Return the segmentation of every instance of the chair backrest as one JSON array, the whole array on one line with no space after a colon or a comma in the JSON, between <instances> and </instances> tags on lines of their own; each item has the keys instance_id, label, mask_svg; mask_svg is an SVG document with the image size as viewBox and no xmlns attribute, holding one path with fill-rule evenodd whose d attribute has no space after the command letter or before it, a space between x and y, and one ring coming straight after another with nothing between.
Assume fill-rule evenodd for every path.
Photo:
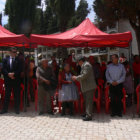
<instances>
[{"instance_id":1,"label":"chair backrest","mask_svg":"<svg viewBox=\"0 0 140 140\"><path fill-rule=\"evenodd\" d=\"M109 98L109 86L108 84L105 88L105 98Z\"/></svg>"},{"instance_id":2,"label":"chair backrest","mask_svg":"<svg viewBox=\"0 0 140 140\"><path fill-rule=\"evenodd\" d=\"M136 88L136 93L138 94L140 91L140 83Z\"/></svg>"},{"instance_id":3,"label":"chair backrest","mask_svg":"<svg viewBox=\"0 0 140 140\"><path fill-rule=\"evenodd\" d=\"M0 79L0 94L2 94L4 89L4 80L2 79Z\"/></svg>"},{"instance_id":4,"label":"chair backrest","mask_svg":"<svg viewBox=\"0 0 140 140\"><path fill-rule=\"evenodd\" d=\"M22 82L20 86L21 86L21 91L24 91L24 84Z\"/></svg>"},{"instance_id":5,"label":"chair backrest","mask_svg":"<svg viewBox=\"0 0 140 140\"><path fill-rule=\"evenodd\" d=\"M33 89L36 90L38 86L38 84L37 79L33 78L32 80L33 84Z\"/></svg>"},{"instance_id":6,"label":"chair backrest","mask_svg":"<svg viewBox=\"0 0 140 140\"><path fill-rule=\"evenodd\" d=\"M98 85L94 92L94 96L99 99L100 99L101 95L101 90L99 86Z\"/></svg>"},{"instance_id":7,"label":"chair backrest","mask_svg":"<svg viewBox=\"0 0 140 140\"><path fill-rule=\"evenodd\" d=\"M123 96L123 98L125 98L127 94L126 95L126 91L124 87L122 90Z\"/></svg>"},{"instance_id":8,"label":"chair backrest","mask_svg":"<svg viewBox=\"0 0 140 140\"><path fill-rule=\"evenodd\" d=\"M98 84L101 88L105 87L102 85L104 84L104 80L102 79L98 79Z\"/></svg>"}]
</instances>

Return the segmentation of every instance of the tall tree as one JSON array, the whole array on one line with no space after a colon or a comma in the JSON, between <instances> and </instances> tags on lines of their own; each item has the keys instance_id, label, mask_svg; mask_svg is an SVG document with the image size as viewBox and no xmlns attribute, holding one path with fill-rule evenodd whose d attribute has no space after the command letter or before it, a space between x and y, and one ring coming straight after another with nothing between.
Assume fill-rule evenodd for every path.
<instances>
[{"instance_id":1,"label":"tall tree","mask_svg":"<svg viewBox=\"0 0 140 140\"><path fill-rule=\"evenodd\" d=\"M90 11L90 9L88 9L88 4L86 0L80 0L79 5L76 10L75 13L75 14L72 18L69 23L69 27L74 27L78 25L86 18Z\"/></svg>"},{"instance_id":2,"label":"tall tree","mask_svg":"<svg viewBox=\"0 0 140 140\"><path fill-rule=\"evenodd\" d=\"M46 6L47 4L46 9L44 13L44 29L46 34L51 34L59 31L58 26L58 19L55 12L54 11L50 5L49 0L46 0Z\"/></svg>"},{"instance_id":3,"label":"tall tree","mask_svg":"<svg viewBox=\"0 0 140 140\"><path fill-rule=\"evenodd\" d=\"M68 23L71 18L74 14L75 10L75 0L50 0L50 4L53 10L56 14L58 18L60 30L62 32L64 32L67 28Z\"/></svg>"},{"instance_id":4,"label":"tall tree","mask_svg":"<svg viewBox=\"0 0 140 140\"><path fill-rule=\"evenodd\" d=\"M2 25L2 13L0 13L0 25Z\"/></svg>"},{"instance_id":5,"label":"tall tree","mask_svg":"<svg viewBox=\"0 0 140 140\"><path fill-rule=\"evenodd\" d=\"M51 7L56 15L58 19L58 23L60 31L62 32L66 31L66 30L68 26L68 24L71 18L74 14L75 10L75 0L49 0L49 3ZM67 57L68 56L68 52L66 48L60 48L62 49L58 49L58 53L57 51L58 57L63 59Z\"/></svg>"},{"instance_id":6,"label":"tall tree","mask_svg":"<svg viewBox=\"0 0 140 140\"><path fill-rule=\"evenodd\" d=\"M93 7L99 21L105 23L106 25L110 25L117 21L118 20L122 18L124 19L128 19L131 25L135 31L137 39L139 51L139 55L140 53L140 0L95 0L94 4L93 2Z\"/></svg>"},{"instance_id":7,"label":"tall tree","mask_svg":"<svg viewBox=\"0 0 140 140\"><path fill-rule=\"evenodd\" d=\"M9 26L11 31L18 34L20 33L24 33L25 35L29 36L32 31L34 24L34 22L37 6L38 5L41 3L41 0L6 0L5 10L5 14L9 16Z\"/></svg>"},{"instance_id":8,"label":"tall tree","mask_svg":"<svg viewBox=\"0 0 140 140\"><path fill-rule=\"evenodd\" d=\"M32 31L32 33L37 34L44 34L45 30L44 32L44 13L42 9L41 8L37 8L36 11L36 15L35 13L36 17L35 15L34 25Z\"/></svg>"}]
</instances>

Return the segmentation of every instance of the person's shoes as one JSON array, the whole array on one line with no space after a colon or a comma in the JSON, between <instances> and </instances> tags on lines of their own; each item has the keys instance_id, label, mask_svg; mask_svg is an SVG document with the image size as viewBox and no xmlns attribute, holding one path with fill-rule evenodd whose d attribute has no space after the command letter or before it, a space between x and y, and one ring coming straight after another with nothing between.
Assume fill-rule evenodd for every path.
<instances>
[{"instance_id":1,"label":"person's shoes","mask_svg":"<svg viewBox=\"0 0 140 140\"><path fill-rule=\"evenodd\" d=\"M49 112L46 114L53 115L55 114L53 112Z\"/></svg>"},{"instance_id":2,"label":"person's shoes","mask_svg":"<svg viewBox=\"0 0 140 140\"><path fill-rule=\"evenodd\" d=\"M87 117L83 118L83 121L91 121L92 119L93 118L89 116L85 116Z\"/></svg>"},{"instance_id":3,"label":"person's shoes","mask_svg":"<svg viewBox=\"0 0 140 140\"><path fill-rule=\"evenodd\" d=\"M61 113L61 116L65 116L66 114L65 113Z\"/></svg>"},{"instance_id":4,"label":"person's shoes","mask_svg":"<svg viewBox=\"0 0 140 140\"><path fill-rule=\"evenodd\" d=\"M15 111L16 114L20 114L20 112L19 111Z\"/></svg>"},{"instance_id":5,"label":"person's shoes","mask_svg":"<svg viewBox=\"0 0 140 140\"><path fill-rule=\"evenodd\" d=\"M109 116L114 117L117 115L114 113L113 113Z\"/></svg>"},{"instance_id":6,"label":"person's shoes","mask_svg":"<svg viewBox=\"0 0 140 140\"><path fill-rule=\"evenodd\" d=\"M81 116L85 118L86 116L86 114L82 114Z\"/></svg>"},{"instance_id":7,"label":"person's shoes","mask_svg":"<svg viewBox=\"0 0 140 140\"><path fill-rule=\"evenodd\" d=\"M3 109L0 113L1 114L5 114L9 112L7 111L5 111Z\"/></svg>"},{"instance_id":8,"label":"person's shoes","mask_svg":"<svg viewBox=\"0 0 140 140\"><path fill-rule=\"evenodd\" d=\"M140 119L140 114L138 116Z\"/></svg>"},{"instance_id":9,"label":"person's shoes","mask_svg":"<svg viewBox=\"0 0 140 140\"><path fill-rule=\"evenodd\" d=\"M122 117L122 113L120 113L116 116Z\"/></svg>"},{"instance_id":10,"label":"person's shoes","mask_svg":"<svg viewBox=\"0 0 140 140\"><path fill-rule=\"evenodd\" d=\"M71 111L69 115L71 116L74 116L74 113L72 112Z\"/></svg>"},{"instance_id":11,"label":"person's shoes","mask_svg":"<svg viewBox=\"0 0 140 140\"><path fill-rule=\"evenodd\" d=\"M39 112L39 115L43 115L45 113L43 112Z\"/></svg>"}]
</instances>

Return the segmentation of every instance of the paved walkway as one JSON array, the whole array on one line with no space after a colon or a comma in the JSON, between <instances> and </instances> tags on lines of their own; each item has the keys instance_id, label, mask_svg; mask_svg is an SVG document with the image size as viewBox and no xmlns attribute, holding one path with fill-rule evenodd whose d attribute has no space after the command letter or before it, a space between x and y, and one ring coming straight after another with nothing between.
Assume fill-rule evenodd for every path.
<instances>
[{"instance_id":1,"label":"paved walkway","mask_svg":"<svg viewBox=\"0 0 140 140\"><path fill-rule=\"evenodd\" d=\"M127 113L126 115L121 118L118 117L112 118L110 116L103 113L99 114L95 114L94 117L95 120L88 122L84 122L82 121L80 116L70 117L71 116L62 117L58 114L51 116L46 115L40 116L35 112L31 111L25 113L24 112L19 115L13 114L15 113L9 112L10 113L4 115L0 115L0 140L139 140L140 138L140 118L137 117L137 115L133 116L132 113Z\"/></svg>"}]
</instances>

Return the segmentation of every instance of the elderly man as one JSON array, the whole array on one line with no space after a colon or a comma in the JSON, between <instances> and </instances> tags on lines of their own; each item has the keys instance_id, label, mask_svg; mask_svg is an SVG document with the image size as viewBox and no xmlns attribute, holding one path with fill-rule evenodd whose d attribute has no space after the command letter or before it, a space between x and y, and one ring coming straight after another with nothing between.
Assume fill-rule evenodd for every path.
<instances>
[{"instance_id":1,"label":"elderly man","mask_svg":"<svg viewBox=\"0 0 140 140\"><path fill-rule=\"evenodd\" d=\"M108 66L106 71L106 75L107 81L110 85L110 90L111 104L111 108L112 112L111 116L114 117L116 115L120 117L122 117L122 101L121 101L123 96L122 92L123 84L124 80L125 82L126 71L123 65L119 63L118 64L119 57L118 59L118 55L114 54L113 56L112 54L112 63L109 65Z\"/></svg>"},{"instance_id":2,"label":"elderly man","mask_svg":"<svg viewBox=\"0 0 140 140\"><path fill-rule=\"evenodd\" d=\"M79 76L73 76L72 79L75 80L79 81L81 85L81 89L83 94L84 100L85 109L86 113L87 114L83 115L84 119L82 120L87 121L88 121L92 120L93 104L93 94L96 87L95 77L93 73L93 70L91 64L86 61L84 57L82 57L78 59L78 63L81 67L81 72Z\"/></svg>"},{"instance_id":3,"label":"elderly man","mask_svg":"<svg viewBox=\"0 0 140 140\"><path fill-rule=\"evenodd\" d=\"M53 112L51 106L51 80L53 76L53 73L51 67L48 66L48 60L44 59L42 59L40 63L40 65L37 69L36 74L38 81L38 93L39 109L39 115L45 114L44 113L44 103L46 97L47 113L53 115Z\"/></svg>"}]
</instances>

